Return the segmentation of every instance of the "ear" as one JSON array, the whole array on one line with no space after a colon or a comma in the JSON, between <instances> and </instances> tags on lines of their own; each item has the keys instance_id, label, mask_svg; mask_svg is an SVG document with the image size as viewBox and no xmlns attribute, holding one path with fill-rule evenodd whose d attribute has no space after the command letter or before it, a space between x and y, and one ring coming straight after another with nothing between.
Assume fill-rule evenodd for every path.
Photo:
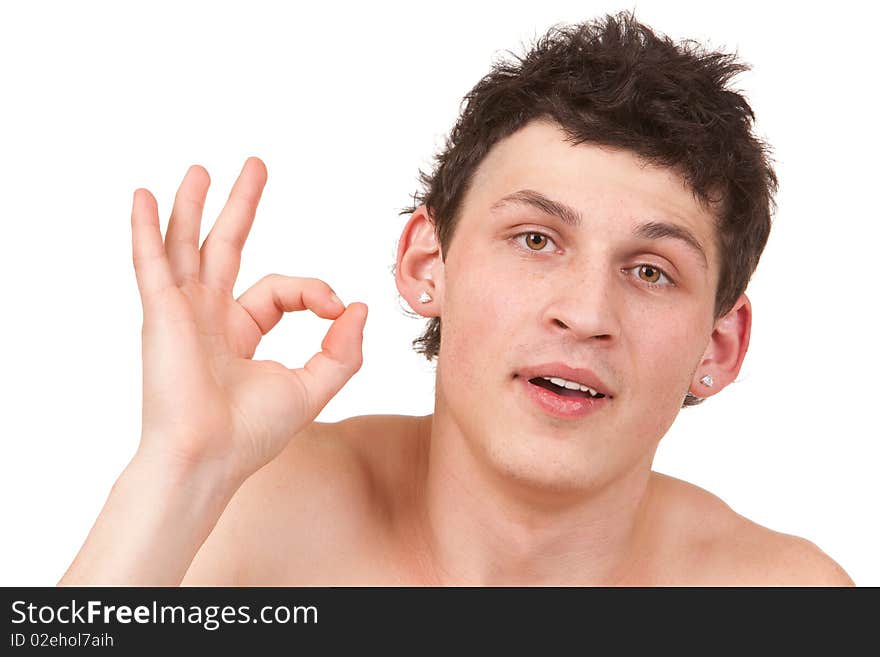
<instances>
[{"instance_id":1,"label":"ear","mask_svg":"<svg viewBox=\"0 0 880 657\"><path fill-rule=\"evenodd\" d=\"M716 394L734 380L739 372L749 345L752 315L750 301L746 295L742 294L729 312L717 320L711 337L699 366L693 376L689 390L696 397L705 398ZM700 381L707 376L711 377L711 386Z\"/></svg>"},{"instance_id":2,"label":"ear","mask_svg":"<svg viewBox=\"0 0 880 657\"><path fill-rule=\"evenodd\" d=\"M405 226L398 243L395 278L399 292L413 310L426 317L439 316L443 282L443 270L442 251L436 238L434 222L425 205L416 209ZM419 301L425 293L432 298L428 301Z\"/></svg>"}]
</instances>

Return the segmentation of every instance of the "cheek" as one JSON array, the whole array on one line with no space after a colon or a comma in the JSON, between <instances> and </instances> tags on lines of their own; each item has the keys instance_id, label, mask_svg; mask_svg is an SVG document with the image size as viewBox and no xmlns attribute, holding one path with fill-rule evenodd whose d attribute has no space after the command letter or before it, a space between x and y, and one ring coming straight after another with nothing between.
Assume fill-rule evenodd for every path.
<instances>
[{"instance_id":1,"label":"cheek","mask_svg":"<svg viewBox=\"0 0 880 657\"><path fill-rule=\"evenodd\" d=\"M445 361L459 373L472 377L472 381L459 381L463 384L476 383L476 379L483 381L488 366L494 363L496 368L500 357L509 350L511 333L517 321L515 315L518 309L523 307L521 291L517 289L513 276L501 274L498 266L483 258L463 254L462 258L453 263L447 263L445 282L441 331L441 352Z\"/></svg>"},{"instance_id":2,"label":"cheek","mask_svg":"<svg viewBox=\"0 0 880 657\"><path fill-rule=\"evenodd\" d=\"M699 361L705 347L706 340L698 328L694 328L698 323L694 320L680 319L674 322L664 321L662 329L646 333L638 359L643 364L635 370L640 371L644 378L639 385L650 392L651 405L658 410L668 408L677 411L689 387L694 368ZM686 313L679 317L689 317Z\"/></svg>"}]
</instances>

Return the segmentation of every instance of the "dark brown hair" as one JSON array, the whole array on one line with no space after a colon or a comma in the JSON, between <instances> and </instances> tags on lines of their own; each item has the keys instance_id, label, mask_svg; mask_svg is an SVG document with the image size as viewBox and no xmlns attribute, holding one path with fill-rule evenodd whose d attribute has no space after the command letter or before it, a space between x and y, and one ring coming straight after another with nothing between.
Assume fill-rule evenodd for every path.
<instances>
[{"instance_id":1,"label":"dark brown hair","mask_svg":"<svg viewBox=\"0 0 880 657\"><path fill-rule=\"evenodd\" d=\"M435 226L435 233L446 258L474 172L493 145L537 118L556 122L572 144L591 143L627 149L650 164L668 167L681 174L699 201L712 208L716 219L716 241L721 260L714 310L716 319L727 313L745 289L768 239L778 180L770 163L768 146L752 134L753 111L744 97L727 86L735 75L751 68L731 54L707 51L698 43L689 39L676 43L635 20L633 13L624 12L576 25L552 27L522 58L512 53L515 61L498 60L463 100L461 113L442 150L436 155L433 173L419 172L423 190L413 195L414 204L400 213L411 214L424 203ZM440 351L441 320L431 317L423 334L413 342L414 350L432 361ZM688 393L684 406L702 401Z\"/></svg>"}]
</instances>

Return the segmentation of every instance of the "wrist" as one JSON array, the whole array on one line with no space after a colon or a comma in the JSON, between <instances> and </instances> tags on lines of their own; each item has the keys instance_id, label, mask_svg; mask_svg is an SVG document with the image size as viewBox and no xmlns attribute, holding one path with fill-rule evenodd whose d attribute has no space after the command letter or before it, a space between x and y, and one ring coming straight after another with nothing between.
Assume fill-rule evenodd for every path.
<instances>
[{"instance_id":1,"label":"wrist","mask_svg":"<svg viewBox=\"0 0 880 657\"><path fill-rule=\"evenodd\" d=\"M211 497L230 499L246 478L233 465L220 459L194 459L168 451L145 448L142 443L125 470L132 476L151 482L152 486L166 491L183 490Z\"/></svg>"},{"instance_id":2,"label":"wrist","mask_svg":"<svg viewBox=\"0 0 880 657\"><path fill-rule=\"evenodd\" d=\"M200 547L211 532L240 484L227 469L216 464L189 462L140 448L113 485L111 492L83 547L59 585L129 585L174 586L180 583Z\"/></svg>"}]
</instances>

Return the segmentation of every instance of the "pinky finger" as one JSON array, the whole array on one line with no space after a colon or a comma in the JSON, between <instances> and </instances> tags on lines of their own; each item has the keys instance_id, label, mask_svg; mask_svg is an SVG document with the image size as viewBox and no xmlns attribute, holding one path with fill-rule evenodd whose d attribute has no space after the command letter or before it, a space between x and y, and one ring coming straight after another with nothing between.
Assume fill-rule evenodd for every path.
<instances>
[{"instance_id":1,"label":"pinky finger","mask_svg":"<svg viewBox=\"0 0 880 657\"><path fill-rule=\"evenodd\" d=\"M131 219L133 260L138 286L143 304L145 308L151 300L168 287L176 287L166 254L159 225L158 210L156 200L147 189L137 189L134 193Z\"/></svg>"}]
</instances>

